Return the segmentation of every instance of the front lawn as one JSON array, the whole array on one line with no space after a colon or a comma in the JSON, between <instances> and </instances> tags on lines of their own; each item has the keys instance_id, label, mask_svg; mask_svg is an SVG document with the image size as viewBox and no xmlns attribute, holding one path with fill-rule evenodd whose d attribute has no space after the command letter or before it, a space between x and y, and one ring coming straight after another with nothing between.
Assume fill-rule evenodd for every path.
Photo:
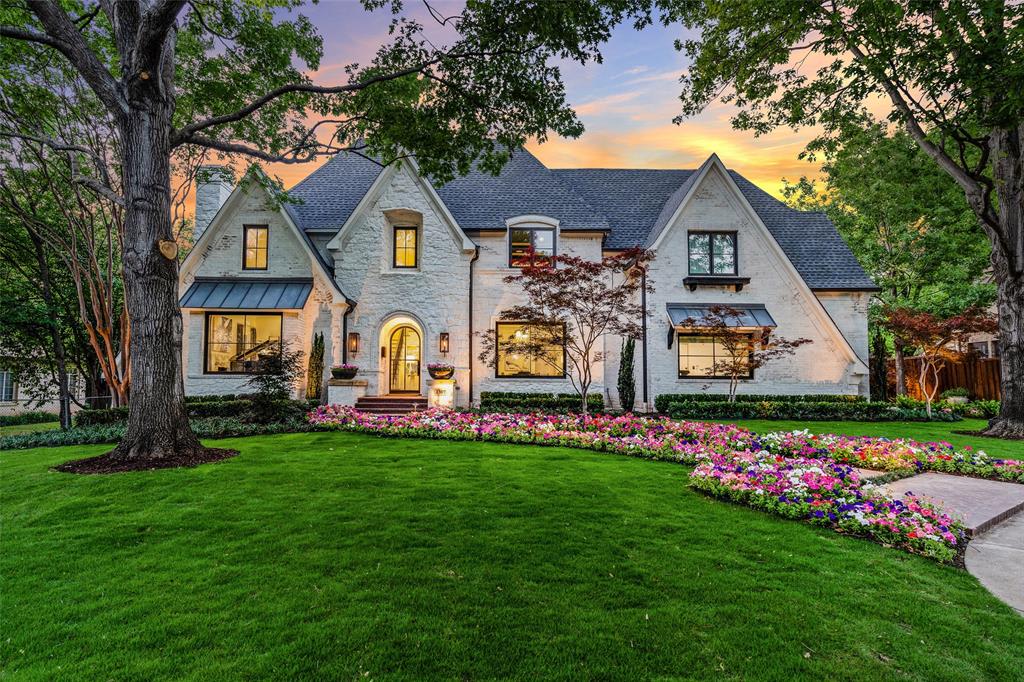
<instances>
[{"instance_id":1,"label":"front lawn","mask_svg":"<svg viewBox=\"0 0 1024 682\"><path fill-rule=\"evenodd\" d=\"M295 678L348 679L657 677L790 678L1021 679L1024 668L1024 630L1021 619L961 570L707 497L686 487L688 467L585 451L488 443L382 439L343 433L311 433L216 441L216 446L240 449L240 457L196 468L100 476L73 476L48 470L71 457L98 454L105 446L0 452L3 537L1 673L19 679Z\"/></svg>"},{"instance_id":2,"label":"front lawn","mask_svg":"<svg viewBox=\"0 0 1024 682\"><path fill-rule=\"evenodd\" d=\"M0 437L16 435L41 431L55 430L60 428L60 422L49 422L0 426Z\"/></svg>"},{"instance_id":3,"label":"front lawn","mask_svg":"<svg viewBox=\"0 0 1024 682\"><path fill-rule=\"evenodd\" d=\"M969 446L997 457L1024 458L1024 441L1013 441L954 433L955 431L974 432L984 429L987 425L987 419L966 419L956 422L868 422L846 421L801 421L746 419L733 420L712 420L718 423L735 424L759 433L778 431L808 430L816 435L829 433L852 436L870 436L894 438L906 438L922 442L946 441L958 448Z\"/></svg>"}]
</instances>

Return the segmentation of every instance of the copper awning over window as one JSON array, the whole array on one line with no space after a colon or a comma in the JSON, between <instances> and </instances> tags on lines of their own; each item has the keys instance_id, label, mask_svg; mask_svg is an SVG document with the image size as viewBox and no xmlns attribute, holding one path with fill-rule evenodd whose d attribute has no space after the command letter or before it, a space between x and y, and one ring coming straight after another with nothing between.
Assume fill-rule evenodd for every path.
<instances>
[{"instance_id":1,"label":"copper awning over window","mask_svg":"<svg viewBox=\"0 0 1024 682\"><path fill-rule=\"evenodd\" d=\"M312 290L313 283L311 279L197 279L189 288L181 299L179 304L183 308L258 310L302 309Z\"/></svg>"},{"instance_id":2,"label":"copper awning over window","mask_svg":"<svg viewBox=\"0 0 1024 682\"><path fill-rule=\"evenodd\" d=\"M721 316L728 326L740 328L761 328L768 327L775 328L777 324L768 312L763 304L710 304L668 303L667 310L670 322L673 327L699 328L707 325L701 322L707 319L712 308L718 306L731 308L739 313L734 316Z\"/></svg>"}]
</instances>

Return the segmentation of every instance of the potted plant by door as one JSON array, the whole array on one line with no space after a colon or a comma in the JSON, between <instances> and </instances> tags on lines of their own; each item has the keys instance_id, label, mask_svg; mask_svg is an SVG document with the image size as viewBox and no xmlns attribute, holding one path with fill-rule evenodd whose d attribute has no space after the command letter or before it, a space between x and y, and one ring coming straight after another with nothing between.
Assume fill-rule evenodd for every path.
<instances>
[{"instance_id":1,"label":"potted plant by door","mask_svg":"<svg viewBox=\"0 0 1024 682\"><path fill-rule=\"evenodd\" d=\"M427 365L428 372L433 379L450 379L454 374L455 369L453 365L446 363L431 363Z\"/></svg>"},{"instance_id":2,"label":"potted plant by door","mask_svg":"<svg viewBox=\"0 0 1024 682\"><path fill-rule=\"evenodd\" d=\"M341 364L343 365L332 366L331 368L332 378L337 379L346 380L353 379L357 373L359 369L357 365L347 364Z\"/></svg>"}]
</instances>

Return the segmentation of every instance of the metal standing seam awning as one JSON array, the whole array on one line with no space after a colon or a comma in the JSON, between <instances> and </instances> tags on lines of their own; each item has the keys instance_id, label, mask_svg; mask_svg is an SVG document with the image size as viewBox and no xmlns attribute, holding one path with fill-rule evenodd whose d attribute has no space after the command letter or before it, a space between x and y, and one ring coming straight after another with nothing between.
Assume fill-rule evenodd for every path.
<instances>
[{"instance_id":1,"label":"metal standing seam awning","mask_svg":"<svg viewBox=\"0 0 1024 682\"><path fill-rule=\"evenodd\" d=\"M197 279L188 289L180 300L180 307L185 308L227 309L250 310L297 309L303 308L312 290L313 284L311 279L262 280L252 279Z\"/></svg>"},{"instance_id":2,"label":"metal standing seam awning","mask_svg":"<svg viewBox=\"0 0 1024 682\"><path fill-rule=\"evenodd\" d=\"M726 306L735 310L739 313L736 317L725 318L726 326L738 328L776 328L777 324L768 312L763 304L711 304L667 303L667 311L672 327L683 327L690 328L704 326L700 322L709 316L711 308L718 306Z\"/></svg>"}]
</instances>

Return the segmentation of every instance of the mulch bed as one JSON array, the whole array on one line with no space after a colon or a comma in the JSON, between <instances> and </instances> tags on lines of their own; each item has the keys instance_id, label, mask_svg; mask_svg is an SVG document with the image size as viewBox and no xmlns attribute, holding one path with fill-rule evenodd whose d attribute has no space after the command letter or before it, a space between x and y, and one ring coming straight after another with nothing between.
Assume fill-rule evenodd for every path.
<instances>
[{"instance_id":1,"label":"mulch bed","mask_svg":"<svg viewBox=\"0 0 1024 682\"><path fill-rule=\"evenodd\" d=\"M989 435L981 431L953 430L952 433L960 435L991 438L999 440L1013 441L1020 440L1024 440L1024 437L1019 438L1004 436L997 437Z\"/></svg>"},{"instance_id":2,"label":"mulch bed","mask_svg":"<svg viewBox=\"0 0 1024 682\"><path fill-rule=\"evenodd\" d=\"M54 467L55 471L80 474L105 474L135 471L145 471L168 468L193 467L230 458L240 454L237 450L218 448L203 448L202 450L189 452L180 456L157 459L126 459L112 456L108 453L94 457L70 461Z\"/></svg>"}]
</instances>

